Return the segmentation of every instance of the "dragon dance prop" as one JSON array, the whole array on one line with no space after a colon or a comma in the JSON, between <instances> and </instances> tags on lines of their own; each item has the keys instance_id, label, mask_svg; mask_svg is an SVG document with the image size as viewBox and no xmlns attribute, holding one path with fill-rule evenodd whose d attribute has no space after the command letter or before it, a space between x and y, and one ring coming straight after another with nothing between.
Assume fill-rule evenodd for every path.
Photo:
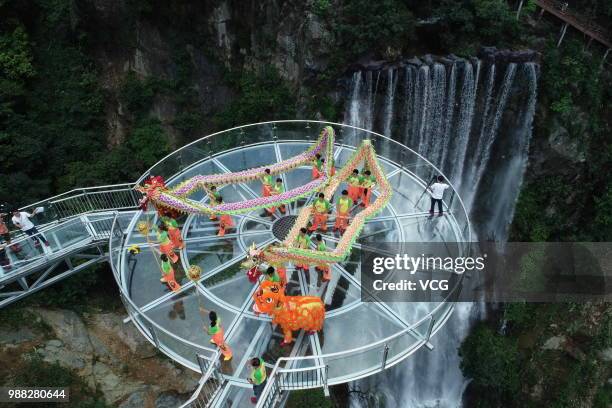
<instances>
[{"instance_id":1,"label":"dragon dance prop","mask_svg":"<svg viewBox=\"0 0 612 408\"><path fill-rule=\"evenodd\" d=\"M376 181L378 196L373 203L355 215L350 224L334 249L329 251L319 251L294 247L295 242L301 228L307 226L312 212L312 206L303 207L289 234L280 245L270 245L262 249L251 247L247 261L243 266L247 267L266 262L276 267L288 263L326 265L343 261L348 256L366 221L381 211L391 199L392 189L377 159L376 153L370 140L364 140L341 169L332 176L334 137L334 129L330 126L326 126L313 146L303 153L285 161L238 172L196 176L169 189L159 176L149 178L142 187L137 187L157 209L174 210L185 213L206 214L239 214L270 207L277 207L283 204L289 204L307 196L323 191L326 197L331 197L341 184L352 172L362 164L370 170ZM200 189L206 190L213 185L233 184L262 179L266 169L270 169L270 174L279 174L311 163L319 153L325 159L321 177L281 194L262 197L234 203L224 203L214 206L189 199L188 195Z\"/></svg>"},{"instance_id":2,"label":"dragon dance prop","mask_svg":"<svg viewBox=\"0 0 612 408\"><path fill-rule=\"evenodd\" d=\"M158 176L149 178L142 187L138 185L137 190L145 194L147 200L159 208L174 210L184 213L202 214L229 215L235 215L269 207L276 207L294 202L324 188L330 182L331 164L333 160L334 130L331 126L327 126L322 131L315 145L303 153L290 159L277 163L238 172L196 176L179 184L175 187L168 188L162 178ZM283 173L312 162L318 153L325 158L325 164L323 176L295 189L289 190L281 194L230 203L222 203L215 206L189 199L188 196L198 190L208 191L209 186L215 186L240 183L259 180L266 174L265 170L269 169L271 175Z\"/></svg>"},{"instance_id":3,"label":"dragon dance prop","mask_svg":"<svg viewBox=\"0 0 612 408\"><path fill-rule=\"evenodd\" d=\"M281 345L285 345L293 342L293 332L301 329L312 332L322 330L325 316L325 308L321 298L314 296L286 296L283 286L275 282L263 281L258 290L254 293L253 298L255 303L254 308L258 313L266 313L272 317L272 323L281 326L284 338Z\"/></svg>"}]
</instances>

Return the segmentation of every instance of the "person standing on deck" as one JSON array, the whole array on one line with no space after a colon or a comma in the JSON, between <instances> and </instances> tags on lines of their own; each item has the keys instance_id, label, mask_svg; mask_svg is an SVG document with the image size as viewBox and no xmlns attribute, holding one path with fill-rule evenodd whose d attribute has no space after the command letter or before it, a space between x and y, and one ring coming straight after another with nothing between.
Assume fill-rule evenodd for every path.
<instances>
[{"instance_id":1,"label":"person standing on deck","mask_svg":"<svg viewBox=\"0 0 612 408\"><path fill-rule=\"evenodd\" d=\"M338 200L336 204L336 217L334 227L334 231L339 231L342 235L348 226L350 217L350 211L353 201L349 197L347 190L342 190L342 196Z\"/></svg>"},{"instance_id":2,"label":"person standing on deck","mask_svg":"<svg viewBox=\"0 0 612 408\"><path fill-rule=\"evenodd\" d=\"M307 233L307 228L302 227L296 239L295 246L301 249L310 249L311 240ZM303 263L299 264L296 264L296 269L301 269L305 272L309 271L310 267L308 264Z\"/></svg>"},{"instance_id":3,"label":"person standing on deck","mask_svg":"<svg viewBox=\"0 0 612 408\"><path fill-rule=\"evenodd\" d=\"M328 264L321 264L315 267L316 270L322 272L322 281L329 281L331 277L330 272L330 268ZM325 242L320 234L316 234L314 242L316 246L316 250L323 252L327 250Z\"/></svg>"},{"instance_id":4,"label":"person standing on deck","mask_svg":"<svg viewBox=\"0 0 612 408\"><path fill-rule=\"evenodd\" d=\"M312 206L313 218L313 223L309 230L314 231L320 228L323 232L327 232L327 227L328 213L331 209L331 205L329 201L325 199L324 193L319 193L318 197L315 201Z\"/></svg>"},{"instance_id":5,"label":"person standing on deck","mask_svg":"<svg viewBox=\"0 0 612 408\"><path fill-rule=\"evenodd\" d=\"M34 224L30 220L36 213L36 209L30 214L17 210L13 210L13 216L11 220L14 225L19 228L27 235L31 237L37 247L39 246L41 241L46 247L49 247L49 243L43 235L42 233L39 233Z\"/></svg>"},{"instance_id":6,"label":"person standing on deck","mask_svg":"<svg viewBox=\"0 0 612 408\"><path fill-rule=\"evenodd\" d=\"M178 291L182 287L175 281L175 272L171 263L167 255L162 253L160 257L161 265L162 277L159 282L164 282L168 284L169 288L174 292Z\"/></svg>"},{"instance_id":7,"label":"person standing on deck","mask_svg":"<svg viewBox=\"0 0 612 408\"><path fill-rule=\"evenodd\" d=\"M266 271L265 276L266 274L265 279L272 282L282 283L281 279L279 275L273 266L269 266Z\"/></svg>"},{"instance_id":8,"label":"person standing on deck","mask_svg":"<svg viewBox=\"0 0 612 408\"><path fill-rule=\"evenodd\" d=\"M231 216L228 214L223 214L220 216L219 229L217 235L218 236L223 236L226 234L226 230L234 227L234 223ZM220 195L217 199L219 204L223 203L223 199Z\"/></svg>"},{"instance_id":9,"label":"person standing on deck","mask_svg":"<svg viewBox=\"0 0 612 408\"><path fill-rule=\"evenodd\" d=\"M276 182L272 188L271 193L271 195L279 195L284 193L285 189L281 178L276 178ZM276 207L271 207L266 209L269 215L274 215L272 214L276 211ZM279 211L283 214L287 213L286 212L286 207L283 203L279 208Z\"/></svg>"},{"instance_id":10,"label":"person standing on deck","mask_svg":"<svg viewBox=\"0 0 612 408\"><path fill-rule=\"evenodd\" d=\"M180 258L174 253L174 246L169 236L168 231L166 224L162 222L158 226L155 230L157 238L159 245L160 252L166 256L172 263L176 263Z\"/></svg>"},{"instance_id":11,"label":"person standing on deck","mask_svg":"<svg viewBox=\"0 0 612 408\"><path fill-rule=\"evenodd\" d=\"M264 171L265 173L261 180L262 182L262 195L263 197L267 197L271 195L272 194L273 178L271 174L271 170L267 167Z\"/></svg>"},{"instance_id":12,"label":"person standing on deck","mask_svg":"<svg viewBox=\"0 0 612 408\"><path fill-rule=\"evenodd\" d=\"M362 188L362 201L361 206L366 207L369 205L372 194L372 189L374 188L376 180L374 176L372 176L370 170L366 170L362 179L361 180L360 184Z\"/></svg>"},{"instance_id":13,"label":"person standing on deck","mask_svg":"<svg viewBox=\"0 0 612 408\"><path fill-rule=\"evenodd\" d=\"M220 193L217 191L216 186L212 185L209 189L209 194L208 192L210 206L213 207L219 204L218 201L219 196L220 198ZM214 213L210 213L209 219L213 221L217 219L216 215Z\"/></svg>"},{"instance_id":14,"label":"person standing on deck","mask_svg":"<svg viewBox=\"0 0 612 408\"><path fill-rule=\"evenodd\" d=\"M257 403L265 387L267 380L267 376L265 364L263 359L256 357L250 360L250 364L252 368L251 373L247 381L253 385L254 396L250 398L252 403L255 404Z\"/></svg>"},{"instance_id":15,"label":"person standing on deck","mask_svg":"<svg viewBox=\"0 0 612 408\"><path fill-rule=\"evenodd\" d=\"M182 238L178 223L176 219L169 217L165 216L161 218L162 222L166 225L168 232L169 237L171 240L174 248L179 249L183 249L185 245Z\"/></svg>"},{"instance_id":16,"label":"person standing on deck","mask_svg":"<svg viewBox=\"0 0 612 408\"><path fill-rule=\"evenodd\" d=\"M323 159L321 158L321 154L317 153L314 159L313 158L312 171L312 178L313 180L318 178L322 176L323 174Z\"/></svg>"},{"instance_id":17,"label":"person standing on deck","mask_svg":"<svg viewBox=\"0 0 612 408\"><path fill-rule=\"evenodd\" d=\"M434 216L434 208L437 203L438 209L438 216L443 216L443 205L442 201L444 192L450 186L444 182L444 176L437 176L437 182L433 183L428 189L431 197L431 204L429 214L430 212L430 218Z\"/></svg>"},{"instance_id":18,"label":"person standing on deck","mask_svg":"<svg viewBox=\"0 0 612 408\"><path fill-rule=\"evenodd\" d=\"M225 342L224 335L224 330L221 324L221 319L217 315L215 311L210 311L209 315L210 325L208 329L208 334L212 336L210 342L216 345L221 351L224 357L224 361L228 361L232 359L233 355L232 351L228 344Z\"/></svg>"},{"instance_id":19,"label":"person standing on deck","mask_svg":"<svg viewBox=\"0 0 612 408\"><path fill-rule=\"evenodd\" d=\"M354 204L358 204L357 203L362 194L361 193L362 189L361 188L361 178L359 175L359 169L354 169L351 175L348 177L347 182L349 186L348 189L348 196L352 199Z\"/></svg>"}]
</instances>

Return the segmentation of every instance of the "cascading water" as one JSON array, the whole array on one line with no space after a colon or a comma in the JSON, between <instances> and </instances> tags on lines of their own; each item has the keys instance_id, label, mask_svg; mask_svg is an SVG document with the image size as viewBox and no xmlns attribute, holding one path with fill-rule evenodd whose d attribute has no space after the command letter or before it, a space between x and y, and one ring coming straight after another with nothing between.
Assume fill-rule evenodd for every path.
<instances>
[{"instance_id":1,"label":"cascading water","mask_svg":"<svg viewBox=\"0 0 612 408\"><path fill-rule=\"evenodd\" d=\"M345 120L348 124L382 133L405 144L425 157L441 169L463 198L477 236L484 240L505 241L526 166L536 99L538 66L531 62L514 63L442 58L437 62L429 58L427 63L414 63L372 71L357 71L352 76ZM362 389L373 383L384 393L386 406L421 408L430 407L451 408L460 407L467 382L460 371L457 350L474 320L482 316L481 308L477 304L460 303L440 334L432 339L434 351L421 350L409 359L379 376L363 380ZM378 94L378 82L385 91Z\"/></svg>"}]
</instances>

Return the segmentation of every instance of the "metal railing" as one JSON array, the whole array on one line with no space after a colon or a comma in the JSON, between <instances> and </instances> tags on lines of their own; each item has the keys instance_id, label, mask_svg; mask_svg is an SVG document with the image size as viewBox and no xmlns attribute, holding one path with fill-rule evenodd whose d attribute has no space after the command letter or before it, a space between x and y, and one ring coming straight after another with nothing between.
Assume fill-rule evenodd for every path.
<instances>
[{"instance_id":1,"label":"metal railing","mask_svg":"<svg viewBox=\"0 0 612 408\"><path fill-rule=\"evenodd\" d=\"M328 367L324 365L292 369L280 368L280 364L291 361L291 358L280 358L274 367L272 372L268 378L266 385L256 405L257 408L268 408L275 407L281 399L282 393L288 391L301 389L318 388L322 387L327 390Z\"/></svg>"},{"instance_id":2,"label":"metal railing","mask_svg":"<svg viewBox=\"0 0 612 408\"><path fill-rule=\"evenodd\" d=\"M218 350L191 342L180 337L164 328L144 313L140 309L132 300L127 289L127 285L121 273L121 265L124 260L123 256L130 256L124 246L125 234L128 226L122 222L116 213L111 230L109 244L109 262L119 288L120 296L129 317L143 336L157 348L168 356L186 366L204 373L206 367L202 367L202 358L212 360L214 356L218 356ZM188 360L176 353L176 349L188 350L186 355L192 356L193 360Z\"/></svg>"},{"instance_id":3,"label":"metal railing","mask_svg":"<svg viewBox=\"0 0 612 408\"><path fill-rule=\"evenodd\" d=\"M42 213L43 223L64 220L78 215L103 211L117 211L133 209L138 207L142 194L134 189L135 183L118 184L74 189L65 193L34 203L20 209L20 211L30 212L39 207L44 207L44 212Z\"/></svg>"},{"instance_id":4,"label":"metal railing","mask_svg":"<svg viewBox=\"0 0 612 408\"><path fill-rule=\"evenodd\" d=\"M225 381L218 368L219 360L219 352L212 357L212 358L200 355L196 356L201 367L205 366L207 368L202 370L203 375L199 382L198 388L196 389L191 398L178 408L203 408L211 406L213 401L218 397Z\"/></svg>"},{"instance_id":5,"label":"metal railing","mask_svg":"<svg viewBox=\"0 0 612 408\"><path fill-rule=\"evenodd\" d=\"M82 215L52 226L43 231L30 235L23 235L2 248L7 260L0 269L0 280L4 280L23 271L62 257L67 253L85 246L90 243L109 239L115 214L110 212L93 216Z\"/></svg>"}]
</instances>

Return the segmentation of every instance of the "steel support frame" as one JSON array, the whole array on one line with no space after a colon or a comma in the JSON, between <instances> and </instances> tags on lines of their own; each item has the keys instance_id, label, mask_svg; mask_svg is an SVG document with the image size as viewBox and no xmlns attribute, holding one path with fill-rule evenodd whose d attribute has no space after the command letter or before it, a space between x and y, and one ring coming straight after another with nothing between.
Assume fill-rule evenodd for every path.
<instances>
[{"instance_id":1,"label":"steel support frame","mask_svg":"<svg viewBox=\"0 0 612 408\"><path fill-rule=\"evenodd\" d=\"M0 289L0 308L5 307L19 300L66 278L95 264L106 262L108 257L101 242L99 245L92 247L98 250L98 254L89 254L77 253L69 254L65 257L51 264L43 265L47 268L39 268L20 275L15 277L9 281L2 282ZM7 286L14 282L18 282L22 289L15 291L8 291ZM42 271L43 271L34 282L28 282L28 277L32 276ZM74 261L86 259L86 261L75 265ZM63 270L59 273L54 273L59 269Z\"/></svg>"}]
</instances>

